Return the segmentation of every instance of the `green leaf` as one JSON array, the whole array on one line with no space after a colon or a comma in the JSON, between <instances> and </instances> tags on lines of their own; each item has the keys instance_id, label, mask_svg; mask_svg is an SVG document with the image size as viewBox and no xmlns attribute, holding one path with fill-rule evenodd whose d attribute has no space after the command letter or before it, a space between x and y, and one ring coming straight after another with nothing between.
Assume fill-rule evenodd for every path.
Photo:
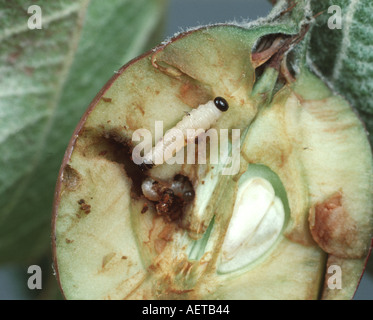
<instances>
[{"instance_id":1,"label":"green leaf","mask_svg":"<svg viewBox=\"0 0 373 320\"><path fill-rule=\"evenodd\" d=\"M54 189L61 161L71 135L80 118L95 95L117 69L153 44L155 33L159 32L159 24L164 14L165 0L112 0L108 1L92 0L37 1L42 10L43 29L30 30L26 27L30 15L26 12L30 2L22 0L12 1L0 0L1 15L0 24L0 146L0 262L21 261L40 255L50 247L50 226Z\"/></svg>"},{"instance_id":2,"label":"green leaf","mask_svg":"<svg viewBox=\"0 0 373 320\"><path fill-rule=\"evenodd\" d=\"M373 101L370 96L373 91L373 52L372 47L373 27L373 2L370 0L332 0L327 1L311 0L312 9L314 14L321 13L316 19L316 24L312 31L311 44L309 53L312 60L320 72L336 91L345 97L355 108L359 110L362 117L371 133L373 133ZM333 21L333 14L336 12L328 13L328 8L332 5L338 5L342 11L342 29L330 29L328 26L328 20Z\"/></svg>"}]
</instances>

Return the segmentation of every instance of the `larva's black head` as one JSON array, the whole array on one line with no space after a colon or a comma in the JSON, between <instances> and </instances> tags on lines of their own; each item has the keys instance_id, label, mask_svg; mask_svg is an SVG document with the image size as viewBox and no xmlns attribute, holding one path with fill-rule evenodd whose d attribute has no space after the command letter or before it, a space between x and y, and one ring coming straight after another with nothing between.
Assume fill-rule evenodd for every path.
<instances>
[{"instance_id":1,"label":"larva's black head","mask_svg":"<svg viewBox=\"0 0 373 320\"><path fill-rule=\"evenodd\" d=\"M217 108L221 111L223 112L227 111L229 107L228 103L224 98L220 97L216 97L214 100L214 103Z\"/></svg>"}]
</instances>

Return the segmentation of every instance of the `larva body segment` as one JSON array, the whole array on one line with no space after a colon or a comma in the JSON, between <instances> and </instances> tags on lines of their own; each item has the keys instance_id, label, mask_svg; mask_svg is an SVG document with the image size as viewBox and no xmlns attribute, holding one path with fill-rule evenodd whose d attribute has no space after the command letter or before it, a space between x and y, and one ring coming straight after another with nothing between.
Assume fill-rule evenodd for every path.
<instances>
[{"instance_id":1,"label":"larva body segment","mask_svg":"<svg viewBox=\"0 0 373 320\"><path fill-rule=\"evenodd\" d=\"M157 201L160 199L160 195L159 194L154 187L155 182L152 178L148 178L144 180L141 186L143 194L144 194L147 199L153 201Z\"/></svg>"},{"instance_id":2,"label":"larva body segment","mask_svg":"<svg viewBox=\"0 0 373 320\"><path fill-rule=\"evenodd\" d=\"M201 129L206 130L210 128L212 124L214 124L220 117L222 113L216 106L213 101L210 101L205 104L200 106L196 109L192 110L189 114L185 115L181 121L175 127L183 132L185 137L187 133L187 129Z\"/></svg>"},{"instance_id":3,"label":"larva body segment","mask_svg":"<svg viewBox=\"0 0 373 320\"><path fill-rule=\"evenodd\" d=\"M229 107L227 102L224 98L218 97L213 100L209 101L205 104L199 106L186 114L181 121L177 123L175 127L167 131L165 135L161 138L148 154L144 156L142 167L146 169L149 169L160 162L159 159L166 161L185 146L187 143L194 143L195 139L201 132L209 129L221 116L223 112L227 111Z\"/></svg>"}]
</instances>

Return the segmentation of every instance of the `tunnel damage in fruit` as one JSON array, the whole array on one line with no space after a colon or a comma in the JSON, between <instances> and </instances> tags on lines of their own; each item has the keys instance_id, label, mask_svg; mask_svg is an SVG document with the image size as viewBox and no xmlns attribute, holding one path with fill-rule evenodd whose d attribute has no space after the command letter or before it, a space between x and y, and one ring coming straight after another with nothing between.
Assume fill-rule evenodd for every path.
<instances>
[{"instance_id":1,"label":"tunnel damage in fruit","mask_svg":"<svg viewBox=\"0 0 373 320\"><path fill-rule=\"evenodd\" d=\"M152 209L167 222L171 222L179 220L182 216L185 209L193 200L196 195L191 182L188 177L177 173L171 181L156 180L149 177L146 171L142 170L141 166L136 165L133 161L131 157L132 146L131 142L121 140L116 132L107 132L102 136L96 137L93 145L96 150L96 156L102 157L108 160L121 164L127 176L132 182L131 194L134 199L139 199L144 197L147 201L141 211L142 214Z\"/></svg>"},{"instance_id":2,"label":"tunnel damage in fruit","mask_svg":"<svg viewBox=\"0 0 373 320\"><path fill-rule=\"evenodd\" d=\"M149 200L154 204L157 214L165 218L165 220L169 222L177 220L183 215L183 210L194 198L195 193L191 183L187 177L178 174L174 177L173 181L169 183L155 180L149 177L144 180L141 186L143 194L147 200Z\"/></svg>"}]
</instances>

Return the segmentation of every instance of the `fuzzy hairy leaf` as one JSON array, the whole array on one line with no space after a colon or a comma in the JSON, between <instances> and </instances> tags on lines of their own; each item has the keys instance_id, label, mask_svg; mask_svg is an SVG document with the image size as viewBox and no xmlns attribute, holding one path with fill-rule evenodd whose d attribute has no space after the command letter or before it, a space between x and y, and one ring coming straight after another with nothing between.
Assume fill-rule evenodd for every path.
<instances>
[{"instance_id":1,"label":"fuzzy hairy leaf","mask_svg":"<svg viewBox=\"0 0 373 320\"><path fill-rule=\"evenodd\" d=\"M371 98L371 92L373 92L373 53L371 40L373 36L373 2L369 0L327 0L323 1L315 0L311 0L312 8L314 14L322 13L316 19L317 22L312 31L311 45L310 50L310 57L321 73L335 89L339 93L346 97L354 107L358 109L369 130L372 135L373 129L373 102ZM330 29L328 26L328 19L333 23L335 11L328 13L328 8L333 5L337 5L341 8L342 14L342 29Z\"/></svg>"},{"instance_id":2,"label":"fuzzy hairy leaf","mask_svg":"<svg viewBox=\"0 0 373 320\"><path fill-rule=\"evenodd\" d=\"M164 11L164 0L113 0L109 1L87 0L37 1L42 10L43 30L29 30L27 26L29 2L23 0L13 1L1 0L0 39L0 206L0 262L21 261L40 254L49 248L50 221L54 187L60 164L69 139L80 117L92 99L106 81L119 67L151 45Z\"/></svg>"}]
</instances>

